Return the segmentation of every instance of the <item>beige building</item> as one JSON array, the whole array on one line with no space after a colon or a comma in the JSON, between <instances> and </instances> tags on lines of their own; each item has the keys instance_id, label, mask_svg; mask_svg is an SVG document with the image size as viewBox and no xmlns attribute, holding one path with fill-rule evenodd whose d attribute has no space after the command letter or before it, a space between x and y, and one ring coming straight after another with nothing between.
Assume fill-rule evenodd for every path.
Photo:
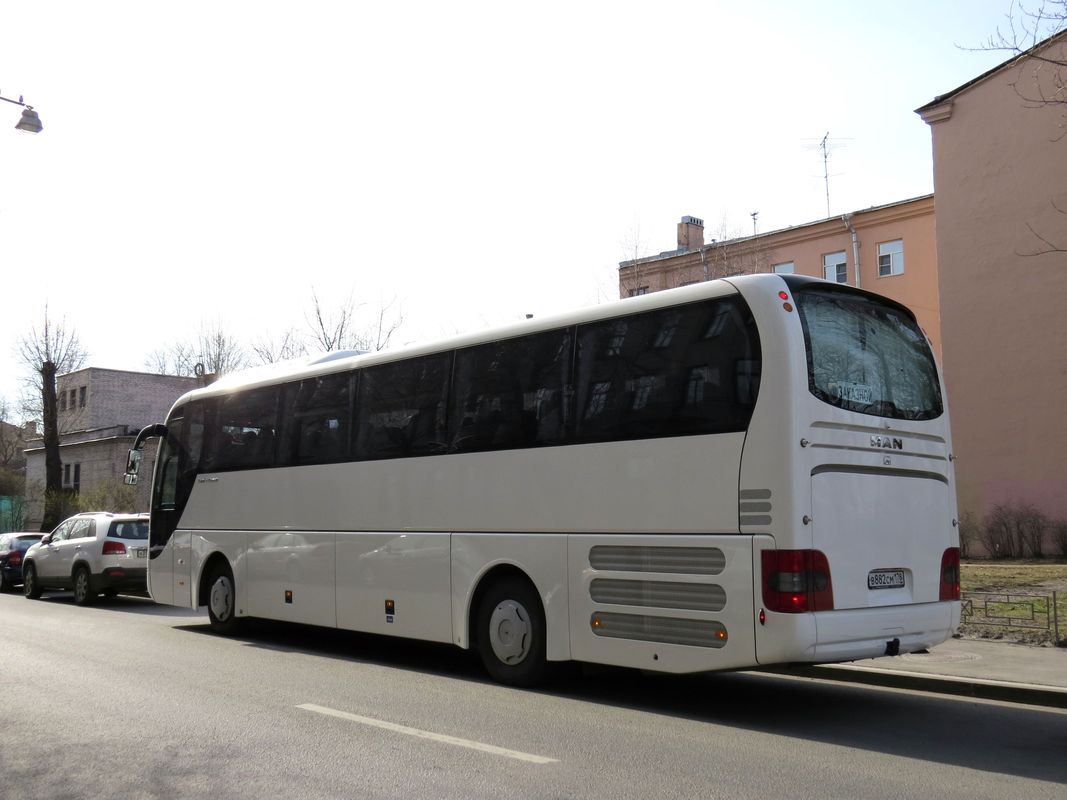
<instances>
[{"instance_id":1,"label":"beige building","mask_svg":"<svg viewBox=\"0 0 1067 800\"><path fill-rule=\"evenodd\" d=\"M1067 36L1065 31L917 109L932 132L943 359L951 409L960 510L983 514L996 503L1030 502L1051 517L1067 518L1067 340L1067 156Z\"/></svg>"},{"instance_id":2,"label":"beige building","mask_svg":"<svg viewBox=\"0 0 1067 800\"><path fill-rule=\"evenodd\" d=\"M912 308L939 355L941 342L935 237L934 198L928 195L749 237L705 243L703 222L696 217L683 217L677 228L677 249L654 256L620 263L620 296L630 296L724 276L760 272L796 273L846 283L887 296Z\"/></svg>"},{"instance_id":3,"label":"beige building","mask_svg":"<svg viewBox=\"0 0 1067 800\"><path fill-rule=\"evenodd\" d=\"M95 368L87 368L57 377L57 402L63 487L74 492L86 492L102 486L121 486L128 451L140 429L149 424L162 421L176 398L201 384L197 378L160 375ZM37 530L43 519L43 488L45 481L45 460L43 442L39 436L27 439L26 462L26 530ZM137 486L137 510L148 511L150 482L144 481ZM154 460L156 439L145 452L144 474L150 474Z\"/></svg>"}]
</instances>

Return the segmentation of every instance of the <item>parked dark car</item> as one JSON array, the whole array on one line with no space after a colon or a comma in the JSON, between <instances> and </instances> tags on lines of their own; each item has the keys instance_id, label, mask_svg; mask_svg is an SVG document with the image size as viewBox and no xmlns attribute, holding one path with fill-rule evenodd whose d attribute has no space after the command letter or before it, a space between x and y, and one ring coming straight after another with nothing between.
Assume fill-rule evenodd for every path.
<instances>
[{"instance_id":1,"label":"parked dark car","mask_svg":"<svg viewBox=\"0 0 1067 800\"><path fill-rule=\"evenodd\" d=\"M22 565L25 552L34 544L40 541L43 533L12 533L0 534L0 591L6 591L13 587L22 583Z\"/></svg>"}]
</instances>

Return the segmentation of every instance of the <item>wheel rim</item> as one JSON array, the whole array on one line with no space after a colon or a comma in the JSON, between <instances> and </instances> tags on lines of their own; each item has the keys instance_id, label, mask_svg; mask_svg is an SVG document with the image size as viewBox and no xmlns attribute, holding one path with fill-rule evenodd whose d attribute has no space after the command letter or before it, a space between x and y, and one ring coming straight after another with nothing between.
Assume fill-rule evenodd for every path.
<instances>
[{"instance_id":1,"label":"wheel rim","mask_svg":"<svg viewBox=\"0 0 1067 800\"><path fill-rule=\"evenodd\" d=\"M23 579L25 592L28 594L34 591L35 570L31 567L23 571L24 573Z\"/></svg>"},{"instance_id":2,"label":"wheel rim","mask_svg":"<svg viewBox=\"0 0 1067 800\"><path fill-rule=\"evenodd\" d=\"M488 634L491 647L498 660L505 664L514 665L522 662L530 652L531 634L530 616L525 608L519 603L513 600L505 600L498 604L491 615Z\"/></svg>"},{"instance_id":3,"label":"wheel rim","mask_svg":"<svg viewBox=\"0 0 1067 800\"><path fill-rule=\"evenodd\" d=\"M87 573L83 570L79 570L75 580L75 587L74 591L76 600L83 601L88 596L89 590Z\"/></svg>"},{"instance_id":4,"label":"wheel rim","mask_svg":"<svg viewBox=\"0 0 1067 800\"><path fill-rule=\"evenodd\" d=\"M218 621L223 622L228 620L232 613L233 603L233 593L232 584L227 576L219 576L212 586L209 601L210 609Z\"/></svg>"}]
</instances>

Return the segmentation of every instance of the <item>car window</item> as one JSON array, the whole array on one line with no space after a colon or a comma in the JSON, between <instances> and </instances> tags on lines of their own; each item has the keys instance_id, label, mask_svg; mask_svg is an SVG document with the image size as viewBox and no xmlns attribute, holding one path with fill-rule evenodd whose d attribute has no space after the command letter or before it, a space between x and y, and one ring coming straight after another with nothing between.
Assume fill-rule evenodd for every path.
<instances>
[{"instance_id":1,"label":"car window","mask_svg":"<svg viewBox=\"0 0 1067 800\"><path fill-rule=\"evenodd\" d=\"M52 541L55 542L66 540L68 538L68 534L74 522L73 520L67 520L60 524L52 533Z\"/></svg>"},{"instance_id":2,"label":"car window","mask_svg":"<svg viewBox=\"0 0 1067 800\"><path fill-rule=\"evenodd\" d=\"M75 523L67 538L72 539L85 538L92 535L92 521L88 519L78 519Z\"/></svg>"},{"instance_id":3,"label":"car window","mask_svg":"<svg viewBox=\"0 0 1067 800\"><path fill-rule=\"evenodd\" d=\"M9 536L0 536L0 551L4 551L8 549L9 543Z\"/></svg>"},{"instance_id":4,"label":"car window","mask_svg":"<svg viewBox=\"0 0 1067 800\"><path fill-rule=\"evenodd\" d=\"M148 538L148 520L138 520L128 521L113 521L108 532L108 536L114 538L143 540Z\"/></svg>"},{"instance_id":5,"label":"car window","mask_svg":"<svg viewBox=\"0 0 1067 800\"><path fill-rule=\"evenodd\" d=\"M12 537L12 542L13 546L20 550L24 551L30 548L34 544L39 542L43 536L39 535L30 535L26 536Z\"/></svg>"}]
</instances>

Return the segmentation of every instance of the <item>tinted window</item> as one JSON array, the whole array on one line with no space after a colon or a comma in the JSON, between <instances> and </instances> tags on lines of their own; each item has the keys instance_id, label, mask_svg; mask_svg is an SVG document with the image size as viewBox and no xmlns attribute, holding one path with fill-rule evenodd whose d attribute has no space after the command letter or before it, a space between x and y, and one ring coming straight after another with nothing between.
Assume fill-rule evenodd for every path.
<instances>
[{"instance_id":1,"label":"tinted window","mask_svg":"<svg viewBox=\"0 0 1067 800\"><path fill-rule=\"evenodd\" d=\"M283 398L283 417L285 428L283 452L279 454L279 464L306 464L335 462L347 459L350 434L349 382L351 376L347 373L306 379L286 386Z\"/></svg>"},{"instance_id":2,"label":"tinted window","mask_svg":"<svg viewBox=\"0 0 1067 800\"><path fill-rule=\"evenodd\" d=\"M851 411L883 417L903 419L930 419L941 415L943 407L937 371L929 345L914 318L903 308L864 294L820 287L803 289L794 293L805 336L810 391L822 401Z\"/></svg>"},{"instance_id":3,"label":"tinted window","mask_svg":"<svg viewBox=\"0 0 1067 800\"><path fill-rule=\"evenodd\" d=\"M578 441L597 441L741 431L747 427L758 391L761 361L758 333L746 303L735 297L644 313L582 326L578 330L575 425Z\"/></svg>"},{"instance_id":4,"label":"tinted window","mask_svg":"<svg viewBox=\"0 0 1067 800\"><path fill-rule=\"evenodd\" d=\"M145 521L112 521L107 535L112 538L129 539L138 539L142 540L148 538L148 523Z\"/></svg>"},{"instance_id":5,"label":"tinted window","mask_svg":"<svg viewBox=\"0 0 1067 800\"><path fill-rule=\"evenodd\" d=\"M213 435L210 439L204 462L204 471L210 472L274 466L279 391L277 387L269 387L230 394L219 399L214 417Z\"/></svg>"},{"instance_id":6,"label":"tinted window","mask_svg":"<svg viewBox=\"0 0 1067 800\"><path fill-rule=\"evenodd\" d=\"M32 536L20 536L12 542L14 549L18 549L24 551L41 540L42 536L40 535L34 535Z\"/></svg>"},{"instance_id":7,"label":"tinted window","mask_svg":"<svg viewBox=\"0 0 1067 800\"><path fill-rule=\"evenodd\" d=\"M564 439L572 348L571 328L468 348L457 352L453 380L451 432L451 452L464 452L561 444Z\"/></svg>"},{"instance_id":8,"label":"tinted window","mask_svg":"<svg viewBox=\"0 0 1067 800\"><path fill-rule=\"evenodd\" d=\"M376 459L427 455L444 452L446 445L446 401L451 354L439 354L368 368L360 370L356 409L356 457L360 459Z\"/></svg>"}]
</instances>

